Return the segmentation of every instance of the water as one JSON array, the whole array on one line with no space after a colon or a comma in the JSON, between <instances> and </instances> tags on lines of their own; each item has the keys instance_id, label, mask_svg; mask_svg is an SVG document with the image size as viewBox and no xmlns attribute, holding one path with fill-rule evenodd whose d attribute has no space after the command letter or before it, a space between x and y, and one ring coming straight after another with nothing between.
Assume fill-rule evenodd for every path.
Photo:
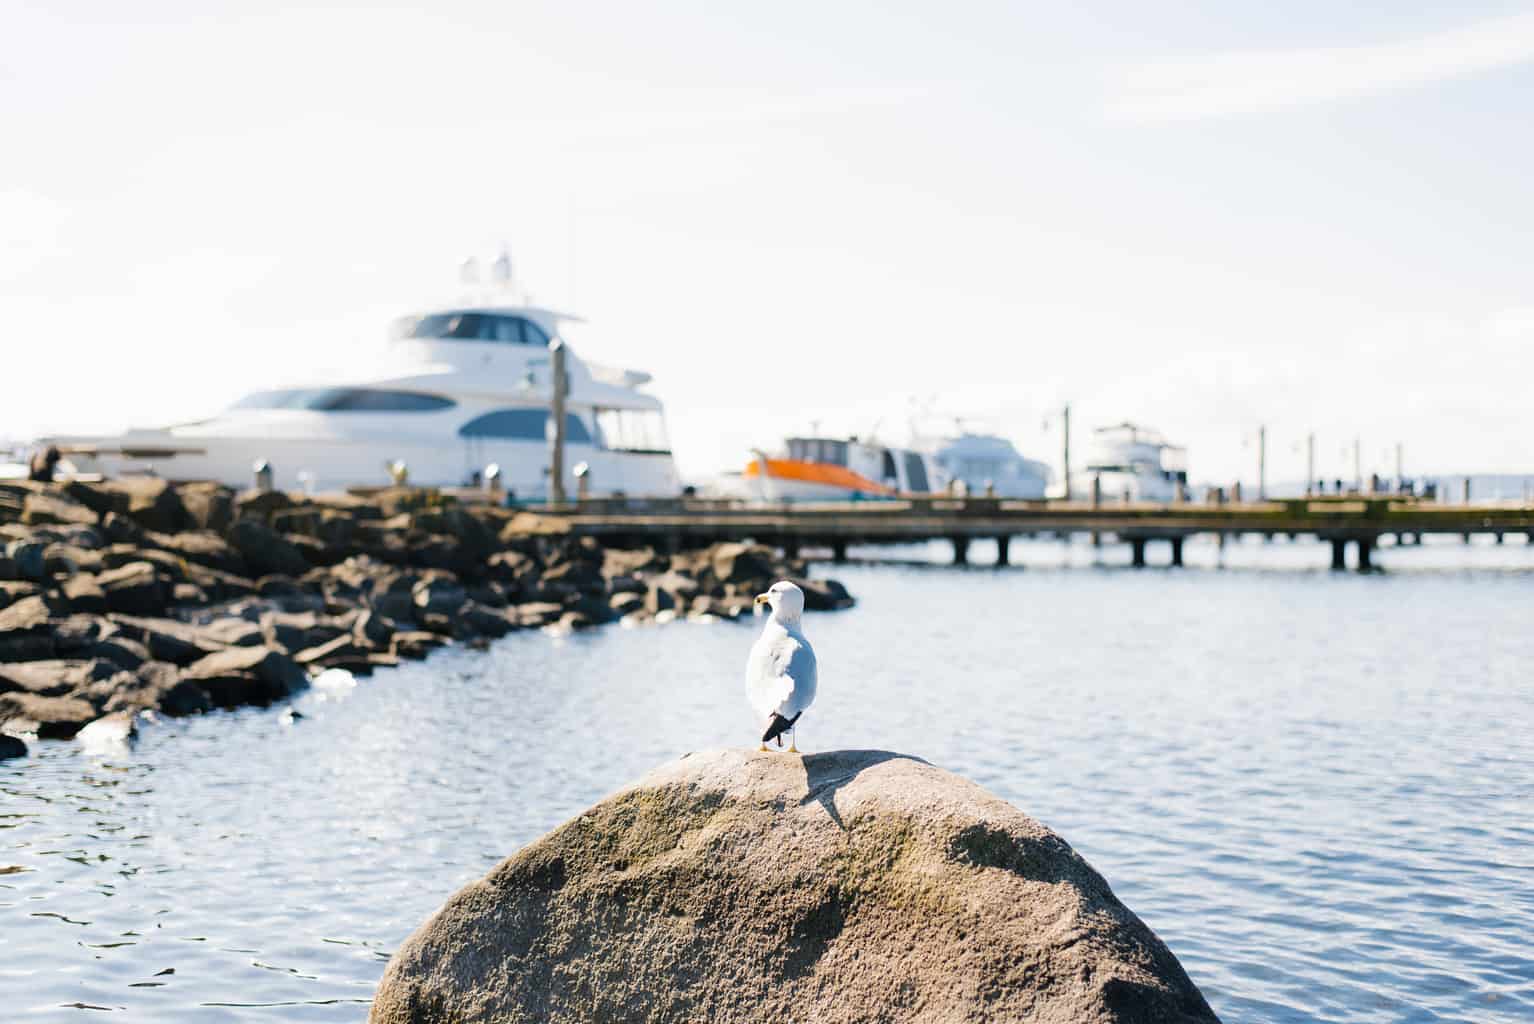
<instances>
[{"instance_id":1,"label":"water","mask_svg":"<svg viewBox=\"0 0 1534 1024\"><path fill-rule=\"evenodd\" d=\"M858 609L808 620L821 660L821 697L799 734L805 748L879 747L914 753L975 779L1064 834L1172 948L1227 1021L1526 1022L1534 1017L1534 637L1534 547L1436 545L1382 554L1387 575L1327 574L1328 549L1312 544L1231 547L1193 546L1184 572L1090 567L1087 546L1013 545L1026 570L854 565L836 570L861 600ZM740 676L752 628L679 624L572 636L511 635L484 655L458 650L295 702L304 718L288 722L280 709L215 714L151 728L134 750L91 754L72 744L44 744L31 760L0 764L0 1002L5 1020L137 1020L360 1021L389 952L459 885L649 767L684 751L750 741Z\"/></svg>"}]
</instances>

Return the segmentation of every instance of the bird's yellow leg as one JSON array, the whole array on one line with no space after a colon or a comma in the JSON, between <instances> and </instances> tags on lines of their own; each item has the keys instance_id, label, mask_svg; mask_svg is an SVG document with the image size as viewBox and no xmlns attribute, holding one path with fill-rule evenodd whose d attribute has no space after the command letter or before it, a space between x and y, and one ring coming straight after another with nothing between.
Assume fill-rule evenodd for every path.
<instances>
[{"instance_id":1,"label":"bird's yellow leg","mask_svg":"<svg viewBox=\"0 0 1534 1024\"><path fill-rule=\"evenodd\" d=\"M768 747L766 746L765 741L759 745L758 752L770 752Z\"/></svg>"},{"instance_id":2,"label":"bird's yellow leg","mask_svg":"<svg viewBox=\"0 0 1534 1024\"><path fill-rule=\"evenodd\" d=\"M793 753L799 753L796 743L796 730L791 730L790 735L791 737L788 752Z\"/></svg>"}]
</instances>

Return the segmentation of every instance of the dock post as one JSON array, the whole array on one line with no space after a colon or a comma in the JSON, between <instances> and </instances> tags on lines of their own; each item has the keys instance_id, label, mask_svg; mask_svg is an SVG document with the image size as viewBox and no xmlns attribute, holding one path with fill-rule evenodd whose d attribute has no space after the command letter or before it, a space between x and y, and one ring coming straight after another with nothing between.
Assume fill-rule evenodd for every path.
<instances>
[{"instance_id":1,"label":"dock post","mask_svg":"<svg viewBox=\"0 0 1534 1024\"><path fill-rule=\"evenodd\" d=\"M1138 568L1142 568L1146 566L1145 556L1146 540L1143 538L1133 538L1130 540L1132 552L1132 566Z\"/></svg>"},{"instance_id":2,"label":"dock post","mask_svg":"<svg viewBox=\"0 0 1534 1024\"><path fill-rule=\"evenodd\" d=\"M799 558L800 545L798 539L793 537L787 537L783 539L782 546L785 558L792 560Z\"/></svg>"},{"instance_id":3,"label":"dock post","mask_svg":"<svg viewBox=\"0 0 1534 1024\"><path fill-rule=\"evenodd\" d=\"M841 564L847 562L847 544L845 540L834 540L831 545L832 551L832 559L834 563Z\"/></svg>"},{"instance_id":4,"label":"dock post","mask_svg":"<svg viewBox=\"0 0 1534 1024\"><path fill-rule=\"evenodd\" d=\"M1184 538L1180 537L1170 537L1171 555L1171 565L1174 567L1181 567L1184 565L1183 558L1183 544Z\"/></svg>"},{"instance_id":5,"label":"dock post","mask_svg":"<svg viewBox=\"0 0 1534 1024\"><path fill-rule=\"evenodd\" d=\"M997 549L997 566L1005 566L1009 565L1009 554L1010 536L1003 535L996 539Z\"/></svg>"},{"instance_id":6,"label":"dock post","mask_svg":"<svg viewBox=\"0 0 1534 1024\"><path fill-rule=\"evenodd\" d=\"M1498 532L1494 534L1495 542L1498 546L1503 544L1503 533Z\"/></svg>"},{"instance_id":7,"label":"dock post","mask_svg":"<svg viewBox=\"0 0 1534 1024\"><path fill-rule=\"evenodd\" d=\"M961 536L956 536L951 538L954 552L954 564L959 565L968 565L968 554L969 538Z\"/></svg>"},{"instance_id":8,"label":"dock post","mask_svg":"<svg viewBox=\"0 0 1534 1024\"><path fill-rule=\"evenodd\" d=\"M566 397L569 390L566 359L566 346L561 339L556 338L549 342L548 348L552 367L550 414L551 429L548 434L550 469L548 497L549 504L555 506L563 505L566 498L564 480L564 461L567 425L566 418Z\"/></svg>"},{"instance_id":9,"label":"dock post","mask_svg":"<svg viewBox=\"0 0 1534 1024\"><path fill-rule=\"evenodd\" d=\"M1462 486L1462 504L1467 505L1471 504L1471 478L1468 476L1464 478Z\"/></svg>"},{"instance_id":10,"label":"dock post","mask_svg":"<svg viewBox=\"0 0 1534 1024\"><path fill-rule=\"evenodd\" d=\"M1373 570L1372 554L1375 543L1375 537L1360 537L1356 540L1357 558L1357 571L1366 572Z\"/></svg>"},{"instance_id":11,"label":"dock post","mask_svg":"<svg viewBox=\"0 0 1534 1024\"><path fill-rule=\"evenodd\" d=\"M1336 570L1342 570L1346 568L1345 552L1346 544L1346 540L1339 538L1331 539L1332 551L1331 569Z\"/></svg>"}]
</instances>

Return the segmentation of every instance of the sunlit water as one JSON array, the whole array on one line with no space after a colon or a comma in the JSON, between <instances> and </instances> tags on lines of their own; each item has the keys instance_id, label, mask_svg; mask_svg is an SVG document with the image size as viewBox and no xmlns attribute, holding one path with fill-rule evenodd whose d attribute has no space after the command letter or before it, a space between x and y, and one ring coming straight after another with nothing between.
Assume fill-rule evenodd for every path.
<instances>
[{"instance_id":1,"label":"sunlit water","mask_svg":"<svg viewBox=\"0 0 1534 1024\"><path fill-rule=\"evenodd\" d=\"M821 660L821 693L799 736L806 748L879 747L917 754L978 781L1064 834L1168 943L1227 1021L1534 1021L1534 550L1519 540L1504 547L1443 545L1381 553L1387 574L1326 573L1327 549L1311 544L1192 546L1186 571L1120 569L1124 551L1048 544L1013 545L1026 569L837 566L860 606L807 622ZM740 677L752 626L681 624L569 636L511 635L487 653L456 651L294 702L303 717L288 723L281 709L228 712L156 726L130 751L88 753L72 743L42 744L27 761L0 763L0 1018L17 1019L360 1021L390 951L457 887L611 790L683 751L751 741ZM936 544L916 555L947 558Z\"/></svg>"}]
</instances>

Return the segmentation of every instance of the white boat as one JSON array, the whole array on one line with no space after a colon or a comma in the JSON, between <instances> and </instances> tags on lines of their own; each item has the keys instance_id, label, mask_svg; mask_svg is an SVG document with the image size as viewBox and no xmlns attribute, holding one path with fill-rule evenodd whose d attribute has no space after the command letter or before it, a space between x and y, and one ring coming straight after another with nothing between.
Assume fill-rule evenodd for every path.
<instances>
[{"instance_id":1,"label":"white boat","mask_svg":"<svg viewBox=\"0 0 1534 1024\"><path fill-rule=\"evenodd\" d=\"M564 473L566 494L668 496L681 492L659 399L640 391L650 375L586 363L571 350L563 331L578 318L531 305L487 305L435 310L400 319L387 354L372 372L311 387L257 391L213 418L110 437L51 437L41 443L57 445L77 472L109 475L152 473L172 480L213 480L237 487L250 487L256 463L267 462L277 488L331 490L354 485L385 484L402 468L410 484L445 487L472 483L496 465L502 486L517 498L539 498L549 494L550 445L548 439L553 369L550 340L566 340L567 410ZM588 469L579 485L574 470L583 462Z\"/></svg>"},{"instance_id":2,"label":"white boat","mask_svg":"<svg viewBox=\"0 0 1534 1024\"><path fill-rule=\"evenodd\" d=\"M937 493L947 490L950 478L932 455L910 448L894 447L857 438L788 437L785 452L777 455L756 451L734 484L749 498L766 501L841 500L872 498L893 498Z\"/></svg>"},{"instance_id":3,"label":"white boat","mask_svg":"<svg viewBox=\"0 0 1534 1024\"><path fill-rule=\"evenodd\" d=\"M1167 503L1176 500L1187 483L1186 449L1169 443L1157 432L1128 422L1095 429L1087 454L1086 467L1080 474L1072 475L1073 498L1090 498L1096 485L1103 500L1114 500Z\"/></svg>"},{"instance_id":4,"label":"white boat","mask_svg":"<svg viewBox=\"0 0 1534 1024\"><path fill-rule=\"evenodd\" d=\"M1023 457L1011 442L997 435L964 432L957 435L927 442L922 446L931 453L951 481L961 481L966 492L973 496L992 495L1006 498L1039 499L1044 497L1052 475L1048 464Z\"/></svg>"}]
</instances>

